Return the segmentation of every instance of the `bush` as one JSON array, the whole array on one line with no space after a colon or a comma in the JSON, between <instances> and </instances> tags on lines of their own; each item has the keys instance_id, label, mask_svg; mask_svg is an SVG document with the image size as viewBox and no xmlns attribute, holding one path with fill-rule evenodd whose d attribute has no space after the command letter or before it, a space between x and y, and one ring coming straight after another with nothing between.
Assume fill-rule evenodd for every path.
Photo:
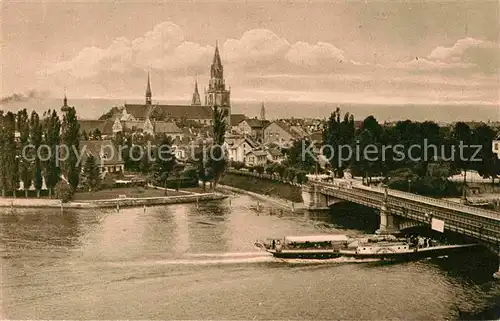
<instances>
[{"instance_id":1,"label":"bush","mask_svg":"<svg viewBox=\"0 0 500 321\"><path fill-rule=\"evenodd\" d=\"M239 170L243 168L245 168L245 164L242 162L235 161L231 163L231 165L234 169Z\"/></svg>"},{"instance_id":2,"label":"bush","mask_svg":"<svg viewBox=\"0 0 500 321\"><path fill-rule=\"evenodd\" d=\"M254 169L257 173L261 175L262 174L264 173L264 167L260 165L258 165L254 167Z\"/></svg>"},{"instance_id":3,"label":"bush","mask_svg":"<svg viewBox=\"0 0 500 321\"><path fill-rule=\"evenodd\" d=\"M69 183L63 180L60 180L55 187L55 194L56 198L60 200L64 203L65 203L72 200L74 192L73 189Z\"/></svg>"}]
</instances>

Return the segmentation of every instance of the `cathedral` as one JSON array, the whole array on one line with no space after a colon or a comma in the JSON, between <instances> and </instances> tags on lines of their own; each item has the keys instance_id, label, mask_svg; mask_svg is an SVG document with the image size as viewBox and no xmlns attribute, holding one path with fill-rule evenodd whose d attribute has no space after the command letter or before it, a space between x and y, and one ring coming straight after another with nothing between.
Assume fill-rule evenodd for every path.
<instances>
[{"instance_id":1,"label":"cathedral","mask_svg":"<svg viewBox=\"0 0 500 321\"><path fill-rule=\"evenodd\" d=\"M160 121L165 121L169 120L176 121L189 120L208 125L212 123L212 114L215 107L222 111L229 129L231 125L231 114L230 91L226 87L223 72L223 67L219 52L217 43L210 71L210 77L208 89L205 89L205 96L204 103L202 106L197 80L195 83L191 104L187 105L166 105L154 104L152 100L152 93L149 72L148 74L145 98L145 104L125 104L121 120L126 121L143 121L150 119Z\"/></svg>"}]
</instances>

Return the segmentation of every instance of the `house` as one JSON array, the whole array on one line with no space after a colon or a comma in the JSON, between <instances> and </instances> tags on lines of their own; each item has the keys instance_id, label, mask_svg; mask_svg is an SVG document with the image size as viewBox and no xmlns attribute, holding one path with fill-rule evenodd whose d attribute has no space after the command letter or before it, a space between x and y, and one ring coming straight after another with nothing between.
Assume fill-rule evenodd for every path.
<instances>
[{"instance_id":1,"label":"house","mask_svg":"<svg viewBox=\"0 0 500 321\"><path fill-rule=\"evenodd\" d=\"M495 153L500 160L500 135L498 135L492 142L492 149L493 153Z\"/></svg>"},{"instance_id":2,"label":"house","mask_svg":"<svg viewBox=\"0 0 500 321\"><path fill-rule=\"evenodd\" d=\"M259 145L249 137L243 137L241 138L227 138L225 142L229 151L229 159L232 161L241 162L245 162L245 157L247 153Z\"/></svg>"},{"instance_id":3,"label":"house","mask_svg":"<svg viewBox=\"0 0 500 321\"><path fill-rule=\"evenodd\" d=\"M104 175L107 173L123 173L124 169L124 163L121 156L121 151L118 150L111 140L81 140L80 143L81 159L82 171L84 167L89 155L93 155L96 159L96 162L100 169L100 172Z\"/></svg>"},{"instance_id":4,"label":"house","mask_svg":"<svg viewBox=\"0 0 500 321\"><path fill-rule=\"evenodd\" d=\"M258 141L262 141L263 139L263 129L269 122L265 120L255 119L257 118L253 118L249 119L245 119L238 124L237 127L236 131L244 135L248 135L257 140Z\"/></svg>"},{"instance_id":5,"label":"house","mask_svg":"<svg viewBox=\"0 0 500 321\"><path fill-rule=\"evenodd\" d=\"M231 126L233 130L236 130L238 125L244 120L246 119L246 116L243 114L232 114L231 117Z\"/></svg>"},{"instance_id":6,"label":"house","mask_svg":"<svg viewBox=\"0 0 500 321\"><path fill-rule=\"evenodd\" d=\"M267 149L267 159L269 162L276 163L282 163L285 159L285 155L277 148L270 148L272 149Z\"/></svg>"},{"instance_id":7,"label":"house","mask_svg":"<svg viewBox=\"0 0 500 321\"><path fill-rule=\"evenodd\" d=\"M245 158L245 165L250 167L259 166L265 166L267 163L267 152L263 150L255 149L253 149L246 153Z\"/></svg>"},{"instance_id":8,"label":"house","mask_svg":"<svg viewBox=\"0 0 500 321\"><path fill-rule=\"evenodd\" d=\"M274 143L282 147L286 147L290 146L293 142L297 138L291 129L289 125L282 121L274 121L264 128L263 131L264 142L267 144L270 143Z\"/></svg>"}]
</instances>

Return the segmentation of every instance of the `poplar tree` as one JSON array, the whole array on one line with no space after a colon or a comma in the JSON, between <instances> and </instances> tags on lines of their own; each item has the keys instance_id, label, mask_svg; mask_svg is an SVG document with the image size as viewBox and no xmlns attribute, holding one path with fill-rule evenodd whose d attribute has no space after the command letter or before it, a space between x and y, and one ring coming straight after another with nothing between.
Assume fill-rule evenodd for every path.
<instances>
[{"instance_id":1,"label":"poplar tree","mask_svg":"<svg viewBox=\"0 0 500 321\"><path fill-rule=\"evenodd\" d=\"M2 196L3 197L5 197L5 195L7 187L7 167L6 163L7 159L7 153L2 152L1 154L0 152L0 185ZM6 135L5 120L6 122L5 117L3 111L0 111L0 150L5 148Z\"/></svg>"},{"instance_id":2,"label":"poplar tree","mask_svg":"<svg viewBox=\"0 0 500 321\"><path fill-rule=\"evenodd\" d=\"M28 114L26 109L22 109L17 114L17 126L20 136L19 135L20 147L21 155L19 163L19 172L20 178L23 182L23 188L25 193L25 197L28 197L28 190L31 185L32 179L32 174L30 161L27 159L31 158L31 151L28 151L28 146L30 143L30 132L29 119Z\"/></svg>"},{"instance_id":3,"label":"poplar tree","mask_svg":"<svg viewBox=\"0 0 500 321\"><path fill-rule=\"evenodd\" d=\"M225 135L227 128L227 126L223 112L223 110L216 107L215 105L213 112L213 144L211 148L210 154L208 158L208 164L210 175L212 178L213 185L212 186L214 190L218 183L222 178L224 174L227 167L227 155L225 155L225 151L223 146L225 141Z\"/></svg>"},{"instance_id":4,"label":"poplar tree","mask_svg":"<svg viewBox=\"0 0 500 321\"><path fill-rule=\"evenodd\" d=\"M37 199L40 195L40 191L42 187L43 183L42 172L42 167L39 150L42 143L42 127L39 116L34 110L31 114L29 125L29 140L31 145L33 145L33 155L30 156L35 159L34 160L32 168L32 176L34 184L35 189L37 194Z\"/></svg>"},{"instance_id":5,"label":"poplar tree","mask_svg":"<svg viewBox=\"0 0 500 321\"><path fill-rule=\"evenodd\" d=\"M62 125L63 131L63 142L67 148L69 154L65 156L66 158L64 165L64 172L67 179L74 191L78 188L79 183L81 168L79 161L79 139L80 127L76 113L75 107L70 107L64 116Z\"/></svg>"},{"instance_id":6,"label":"poplar tree","mask_svg":"<svg viewBox=\"0 0 500 321\"><path fill-rule=\"evenodd\" d=\"M54 190L60 179L60 165L57 160L60 155L58 155L58 148L61 142L61 123L56 111L55 110L47 112L45 122L44 130L45 144L48 146L50 155L44 165L45 169L45 181L49 192L49 196L52 197ZM41 189L41 183L40 186Z\"/></svg>"}]
</instances>

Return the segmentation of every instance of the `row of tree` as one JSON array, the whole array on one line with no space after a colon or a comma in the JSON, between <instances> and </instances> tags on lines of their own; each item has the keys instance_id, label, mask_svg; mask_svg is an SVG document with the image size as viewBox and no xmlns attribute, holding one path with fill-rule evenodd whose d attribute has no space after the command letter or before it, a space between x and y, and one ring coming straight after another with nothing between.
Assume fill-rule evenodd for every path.
<instances>
[{"instance_id":1,"label":"row of tree","mask_svg":"<svg viewBox=\"0 0 500 321\"><path fill-rule=\"evenodd\" d=\"M244 163L240 162L232 162L231 167L237 170L245 169L251 172L254 172L260 175L266 174L274 178L277 178L283 181L290 182L294 182L300 184L306 183L308 178L307 177L308 171L302 169L298 169L293 167L287 166L286 163L282 164L278 163L270 163L265 166L260 165L248 167Z\"/></svg>"},{"instance_id":2,"label":"row of tree","mask_svg":"<svg viewBox=\"0 0 500 321\"><path fill-rule=\"evenodd\" d=\"M15 197L22 181L26 197L30 187L34 186L38 197L45 177L45 184L51 196L63 173L73 190L79 185L80 169L78 165L79 141L79 125L75 109L71 108L63 115L62 122L55 110L48 110L41 117L34 111L29 115L25 108L16 113L0 111L0 161L0 188L3 197L9 192ZM61 144L68 146L69 154L65 155L62 152ZM64 163L59 161L65 159Z\"/></svg>"},{"instance_id":3,"label":"row of tree","mask_svg":"<svg viewBox=\"0 0 500 321\"><path fill-rule=\"evenodd\" d=\"M444 184L449 185L445 178L461 171L475 170L485 178L491 178L493 182L500 173L500 161L492 150L492 143L497 133L484 122L472 127L462 121L448 127L441 127L433 121L420 122L400 121L391 126L383 126L372 116L367 117L357 129L353 117L349 112L342 115L338 108L333 112L324 126L322 142L298 141L289 149L287 159L288 165L311 172L318 171L318 159L303 151L303 146L315 145L317 152L324 145L323 153L328 162L328 166L337 177L342 177L347 168L355 176L360 176L368 182L374 177L383 176L387 182L392 179L408 181L407 185L418 186L421 181L433 177ZM340 146L349 146L353 154L349 159L349 150ZM427 182L421 185L433 185ZM356 155L357 150L362 151ZM466 179L464 174L464 185Z\"/></svg>"}]
</instances>

